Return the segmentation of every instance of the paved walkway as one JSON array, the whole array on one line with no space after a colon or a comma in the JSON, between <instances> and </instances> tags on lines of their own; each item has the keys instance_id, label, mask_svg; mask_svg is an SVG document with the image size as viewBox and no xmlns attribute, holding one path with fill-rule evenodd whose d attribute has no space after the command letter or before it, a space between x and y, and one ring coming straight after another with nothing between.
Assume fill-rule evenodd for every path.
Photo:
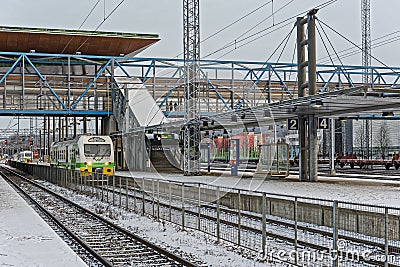
<instances>
[{"instance_id":1,"label":"paved walkway","mask_svg":"<svg viewBox=\"0 0 400 267\"><path fill-rule=\"evenodd\" d=\"M400 181L379 180L379 177L368 177L368 179L359 179L353 175L340 175L340 177L320 175L318 182L298 182L298 175L290 175L288 178L271 180L233 177L228 174L220 176L212 176L208 175L198 176L184 176L181 174L155 173L147 172L127 172L117 171L115 175L152 178L168 180L180 182L198 182L211 185L255 191L296 196L311 197L324 199L345 201L352 202L379 205L385 205L400 208Z\"/></svg>"}]
</instances>

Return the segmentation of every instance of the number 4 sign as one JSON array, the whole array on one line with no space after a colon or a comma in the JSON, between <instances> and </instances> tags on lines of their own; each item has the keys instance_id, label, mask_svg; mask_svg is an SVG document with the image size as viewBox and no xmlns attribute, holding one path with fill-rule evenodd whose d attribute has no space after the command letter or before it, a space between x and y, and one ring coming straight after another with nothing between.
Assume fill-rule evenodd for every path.
<instances>
[{"instance_id":1,"label":"number 4 sign","mask_svg":"<svg viewBox=\"0 0 400 267\"><path fill-rule=\"evenodd\" d=\"M329 129L329 125L328 120L330 119L326 118L318 118L318 129Z\"/></svg>"}]
</instances>

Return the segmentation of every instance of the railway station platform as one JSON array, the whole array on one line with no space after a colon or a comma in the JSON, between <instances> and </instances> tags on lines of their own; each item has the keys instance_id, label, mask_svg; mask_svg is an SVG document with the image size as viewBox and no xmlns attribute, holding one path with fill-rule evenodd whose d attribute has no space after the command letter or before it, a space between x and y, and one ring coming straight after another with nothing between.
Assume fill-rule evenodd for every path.
<instances>
[{"instance_id":1,"label":"railway station platform","mask_svg":"<svg viewBox=\"0 0 400 267\"><path fill-rule=\"evenodd\" d=\"M0 266L39 266L43 267L62 266L87 266L71 249L21 197L11 187L4 179L0 177Z\"/></svg>"},{"instance_id":2,"label":"railway station platform","mask_svg":"<svg viewBox=\"0 0 400 267\"><path fill-rule=\"evenodd\" d=\"M118 171L114 174L118 176L138 178L159 179L169 181L189 183L198 183L229 188L262 192L302 197L307 197L343 201L377 205L386 205L396 207L400 207L400 200L398 197L400 190L400 176L390 176L391 180L382 180L383 176L373 175L365 175L361 176L353 174L348 174L328 175L321 173L318 174L318 182L314 183L306 182L299 182L299 176L295 173L291 173L286 179L273 179L269 180L257 178L243 177L245 178L230 176L227 172L220 176L207 175L197 176L185 176L182 174L143 172Z\"/></svg>"}]
</instances>

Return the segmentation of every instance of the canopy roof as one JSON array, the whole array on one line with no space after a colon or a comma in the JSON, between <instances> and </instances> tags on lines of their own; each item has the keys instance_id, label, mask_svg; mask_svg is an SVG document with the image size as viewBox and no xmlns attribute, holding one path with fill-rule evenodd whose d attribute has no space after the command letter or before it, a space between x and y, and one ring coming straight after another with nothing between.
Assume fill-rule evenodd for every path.
<instances>
[{"instance_id":1,"label":"canopy roof","mask_svg":"<svg viewBox=\"0 0 400 267\"><path fill-rule=\"evenodd\" d=\"M147 34L125 33L120 32L84 31L57 29L31 28L9 27L0 26L0 51L9 52L30 52L32 49L39 53L64 54L74 54L77 52L88 55L111 56L119 56L122 54L132 56L136 54L160 40L158 35L154 34Z\"/></svg>"}]
</instances>

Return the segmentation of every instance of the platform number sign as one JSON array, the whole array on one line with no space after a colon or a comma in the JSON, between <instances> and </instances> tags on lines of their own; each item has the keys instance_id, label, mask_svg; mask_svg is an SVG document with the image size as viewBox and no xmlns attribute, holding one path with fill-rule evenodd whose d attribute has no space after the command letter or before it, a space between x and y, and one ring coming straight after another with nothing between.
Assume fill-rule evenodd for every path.
<instances>
[{"instance_id":1,"label":"platform number sign","mask_svg":"<svg viewBox=\"0 0 400 267\"><path fill-rule=\"evenodd\" d=\"M287 122L288 128L288 130L298 130L298 119L288 119L288 124Z\"/></svg>"},{"instance_id":2,"label":"platform number sign","mask_svg":"<svg viewBox=\"0 0 400 267\"><path fill-rule=\"evenodd\" d=\"M328 120L330 119L326 118L318 118L318 129L329 129L329 125Z\"/></svg>"}]
</instances>

